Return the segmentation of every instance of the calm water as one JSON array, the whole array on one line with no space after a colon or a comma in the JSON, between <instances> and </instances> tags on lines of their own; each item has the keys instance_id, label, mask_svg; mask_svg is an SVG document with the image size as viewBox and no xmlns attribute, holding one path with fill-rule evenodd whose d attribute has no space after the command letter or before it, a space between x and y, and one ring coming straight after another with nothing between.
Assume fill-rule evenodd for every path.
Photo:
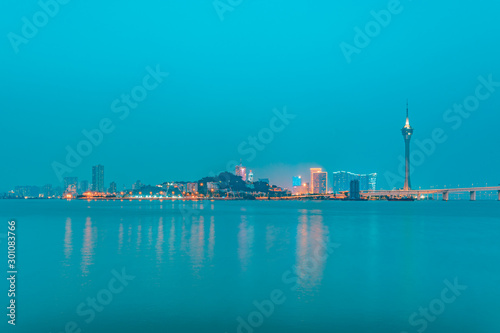
<instances>
[{"instance_id":1,"label":"calm water","mask_svg":"<svg viewBox=\"0 0 500 333\"><path fill-rule=\"evenodd\" d=\"M96 202L74 201L0 200L1 233L5 233L8 218L17 218L18 238L17 325L13 331L7 326L4 305L0 327L13 332L144 332L417 332L500 332L500 203L494 201L414 202L218 202L179 203L165 202ZM2 260L6 260L6 240L3 236L0 240L2 248ZM4 300L8 285L4 281L1 292Z\"/></svg>"}]
</instances>

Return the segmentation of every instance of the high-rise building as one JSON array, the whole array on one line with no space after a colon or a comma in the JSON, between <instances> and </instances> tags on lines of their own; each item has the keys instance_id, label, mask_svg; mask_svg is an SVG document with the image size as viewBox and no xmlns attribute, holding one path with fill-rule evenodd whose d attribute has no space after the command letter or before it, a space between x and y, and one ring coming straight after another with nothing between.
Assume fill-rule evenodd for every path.
<instances>
[{"instance_id":1,"label":"high-rise building","mask_svg":"<svg viewBox=\"0 0 500 333\"><path fill-rule=\"evenodd\" d=\"M309 184L307 183L302 183L302 179L301 176L295 176L294 178L293 176L292 185L293 185L292 192L293 195L303 195L308 193L309 191Z\"/></svg>"},{"instance_id":2,"label":"high-rise building","mask_svg":"<svg viewBox=\"0 0 500 333\"><path fill-rule=\"evenodd\" d=\"M350 172L342 171L333 172L332 182L333 188L334 193L338 193L344 191L350 191L350 184L352 180L359 180L359 187L361 191L367 191L376 190L376 183L377 175L376 173L364 174L357 174Z\"/></svg>"},{"instance_id":3,"label":"high-rise building","mask_svg":"<svg viewBox=\"0 0 500 333\"><path fill-rule=\"evenodd\" d=\"M312 189L311 193L316 194L325 194L328 192L327 187L328 181L327 172L323 172L321 168L311 168L311 189Z\"/></svg>"},{"instance_id":4,"label":"high-rise building","mask_svg":"<svg viewBox=\"0 0 500 333\"><path fill-rule=\"evenodd\" d=\"M248 182L253 182L254 180L254 175L252 171L251 169L248 175Z\"/></svg>"},{"instance_id":5,"label":"high-rise building","mask_svg":"<svg viewBox=\"0 0 500 333\"><path fill-rule=\"evenodd\" d=\"M411 137L413 133L413 128L410 126L408 112L408 103L407 101L406 116L406 121L405 126L401 129L403 137L404 137L405 145L405 180L403 190L407 191L411 190L410 171L410 143Z\"/></svg>"},{"instance_id":6,"label":"high-rise building","mask_svg":"<svg viewBox=\"0 0 500 333\"><path fill-rule=\"evenodd\" d=\"M140 180L138 180L132 185L132 189L135 190L137 190L141 188L142 186L143 188L143 185Z\"/></svg>"},{"instance_id":7,"label":"high-rise building","mask_svg":"<svg viewBox=\"0 0 500 333\"><path fill-rule=\"evenodd\" d=\"M351 172L341 171L336 171L338 172L333 172L332 182L333 188L334 193L338 193L344 191L349 191L350 186L350 182L355 179L357 179L358 175Z\"/></svg>"},{"instance_id":8,"label":"high-rise building","mask_svg":"<svg viewBox=\"0 0 500 333\"><path fill-rule=\"evenodd\" d=\"M78 188L78 178L76 177L65 177L64 180L64 191L68 193L76 193Z\"/></svg>"},{"instance_id":9,"label":"high-rise building","mask_svg":"<svg viewBox=\"0 0 500 333\"><path fill-rule=\"evenodd\" d=\"M235 175L240 176L244 182L245 181L246 181L247 174L246 173L246 167L242 166L241 162L239 166L238 164L235 168Z\"/></svg>"},{"instance_id":10,"label":"high-rise building","mask_svg":"<svg viewBox=\"0 0 500 333\"><path fill-rule=\"evenodd\" d=\"M105 192L104 183L104 166L100 165L97 165L92 167L92 190L96 192Z\"/></svg>"},{"instance_id":11,"label":"high-rise building","mask_svg":"<svg viewBox=\"0 0 500 333\"><path fill-rule=\"evenodd\" d=\"M43 197L47 198L52 196L53 194L52 186L51 184L47 184L42 187L42 191Z\"/></svg>"},{"instance_id":12,"label":"high-rise building","mask_svg":"<svg viewBox=\"0 0 500 333\"><path fill-rule=\"evenodd\" d=\"M117 191L117 187L116 182L112 182L111 181L110 186L108 190L108 193L116 193Z\"/></svg>"},{"instance_id":13,"label":"high-rise building","mask_svg":"<svg viewBox=\"0 0 500 333\"><path fill-rule=\"evenodd\" d=\"M322 168L310 168L310 183L309 181L310 187L310 193L314 193L313 184L313 174L317 172L322 172Z\"/></svg>"},{"instance_id":14,"label":"high-rise building","mask_svg":"<svg viewBox=\"0 0 500 333\"><path fill-rule=\"evenodd\" d=\"M80 181L80 185L79 190L80 193L83 193L89 190L89 184L87 180L82 180L84 181Z\"/></svg>"},{"instance_id":15,"label":"high-rise building","mask_svg":"<svg viewBox=\"0 0 500 333\"><path fill-rule=\"evenodd\" d=\"M349 198L355 200L359 200L360 198L360 181L357 179L353 180L352 179L350 183Z\"/></svg>"}]
</instances>

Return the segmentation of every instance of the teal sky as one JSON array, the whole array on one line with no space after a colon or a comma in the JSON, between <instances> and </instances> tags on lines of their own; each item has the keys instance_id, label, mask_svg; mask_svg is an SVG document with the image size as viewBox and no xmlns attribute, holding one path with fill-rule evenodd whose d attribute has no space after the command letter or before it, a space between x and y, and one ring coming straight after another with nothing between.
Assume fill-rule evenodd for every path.
<instances>
[{"instance_id":1,"label":"teal sky","mask_svg":"<svg viewBox=\"0 0 500 333\"><path fill-rule=\"evenodd\" d=\"M500 119L500 84L485 87L477 77L500 83L499 4L493 1L455 2L401 1L396 14L378 31L372 31L369 44L352 54L348 63L340 46L343 42L355 46L356 26L362 30L374 20L371 13L392 8L387 1L244 1L232 7L227 0L219 2L232 9L219 14L211 1L70 1L44 22L39 2L29 1L4 3L0 19L0 72L1 148L0 191L7 191L17 185L59 184L53 162L65 165L67 146L74 148L85 138L81 131L97 128L102 119L110 118L114 131L103 135L102 143L92 147L92 152L63 175L91 181L91 165L104 164L106 186L112 181L129 186L138 179L145 183L157 183L169 180L196 180L212 172L224 171L229 160L240 160L260 178L269 178L278 185L290 186L293 174L307 176L309 167L318 166L330 171L378 172L380 189L403 185L388 178L389 173L398 174L399 157L403 152L403 140L400 130L404 123L405 103L409 98L411 126L415 129L412 148L417 149L415 142L431 139L433 130L440 128L447 139L423 154L424 158L414 169L412 186L490 184L500 184L497 130ZM110 107L116 99L142 84L149 67L170 73L123 119ZM285 108L294 118L248 162L249 154L240 154L238 147L270 126L275 110ZM473 103L478 89L482 98L470 113L447 112L454 104ZM24 16L32 24L34 15L42 23L29 38L23 37Z\"/></svg>"}]
</instances>

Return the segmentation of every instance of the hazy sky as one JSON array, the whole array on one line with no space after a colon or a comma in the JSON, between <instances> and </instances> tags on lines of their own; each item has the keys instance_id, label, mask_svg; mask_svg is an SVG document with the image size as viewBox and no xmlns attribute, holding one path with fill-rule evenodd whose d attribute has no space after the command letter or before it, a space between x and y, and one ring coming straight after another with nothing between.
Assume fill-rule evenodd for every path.
<instances>
[{"instance_id":1,"label":"hazy sky","mask_svg":"<svg viewBox=\"0 0 500 333\"><path fill-rule=\"evenodd\" d=\"M413 188L440 185L500 184L497 126L500 122L500 90L499 3L494 1L457 2L401 1L293 1L235 0L209 1L71 1L57 8L47 0L46 15L36 0L4 3L0 21L1 76L0 81L1 138L0 191L6 191L17 185L59 184L54 165L61 174L91 181L91 165L104 164L106 186L112 181L129 186L136 180L151 184L171 180L194 180L225 169L229 161L240 160L260 178L270 178L273 183L290 187L292 175L308 175L308 167L317 166L333 171L378 172L380 189L403 185L386 177L397 174L404 146L400 129L404 126L405 102L409 99L411 124L415 130L411 148L421 151L414 156ZM89 145L83 132L101 127L108 131ZM88 154L66 164L67 147ZM275 116L285 108L288 115L284 120ZM454 104L465 104L467 109L453 111ZM428 143L422 149L415 145L418 140Z\"/></svg>"}]
</instances>

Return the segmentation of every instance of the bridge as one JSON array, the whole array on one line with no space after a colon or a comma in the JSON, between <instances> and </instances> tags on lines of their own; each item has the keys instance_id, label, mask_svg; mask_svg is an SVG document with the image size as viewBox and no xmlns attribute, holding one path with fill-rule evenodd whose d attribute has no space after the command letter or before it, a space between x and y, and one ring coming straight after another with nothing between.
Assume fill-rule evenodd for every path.
<instances>
[{"instance_id":1,"label":"bridge","mask_svg":"<svg viewBox=\"0 0 500 333\"><path fill-rule=\"evenodd\" d=\"M470 192L470 201L476 201L476 192L489 191L498 191L498 199L500 202L500 186L488 186L486 187L475 187L455 188L433 189L405 190L385 190L365 191L361 191L360 195L365 198L376 197L393 197L397 198L406 197L414 197L419 198L426 195L442 195L442 199L445 201L448 201L450 193L465 193Z\"/></svg>"}]
</instances>

